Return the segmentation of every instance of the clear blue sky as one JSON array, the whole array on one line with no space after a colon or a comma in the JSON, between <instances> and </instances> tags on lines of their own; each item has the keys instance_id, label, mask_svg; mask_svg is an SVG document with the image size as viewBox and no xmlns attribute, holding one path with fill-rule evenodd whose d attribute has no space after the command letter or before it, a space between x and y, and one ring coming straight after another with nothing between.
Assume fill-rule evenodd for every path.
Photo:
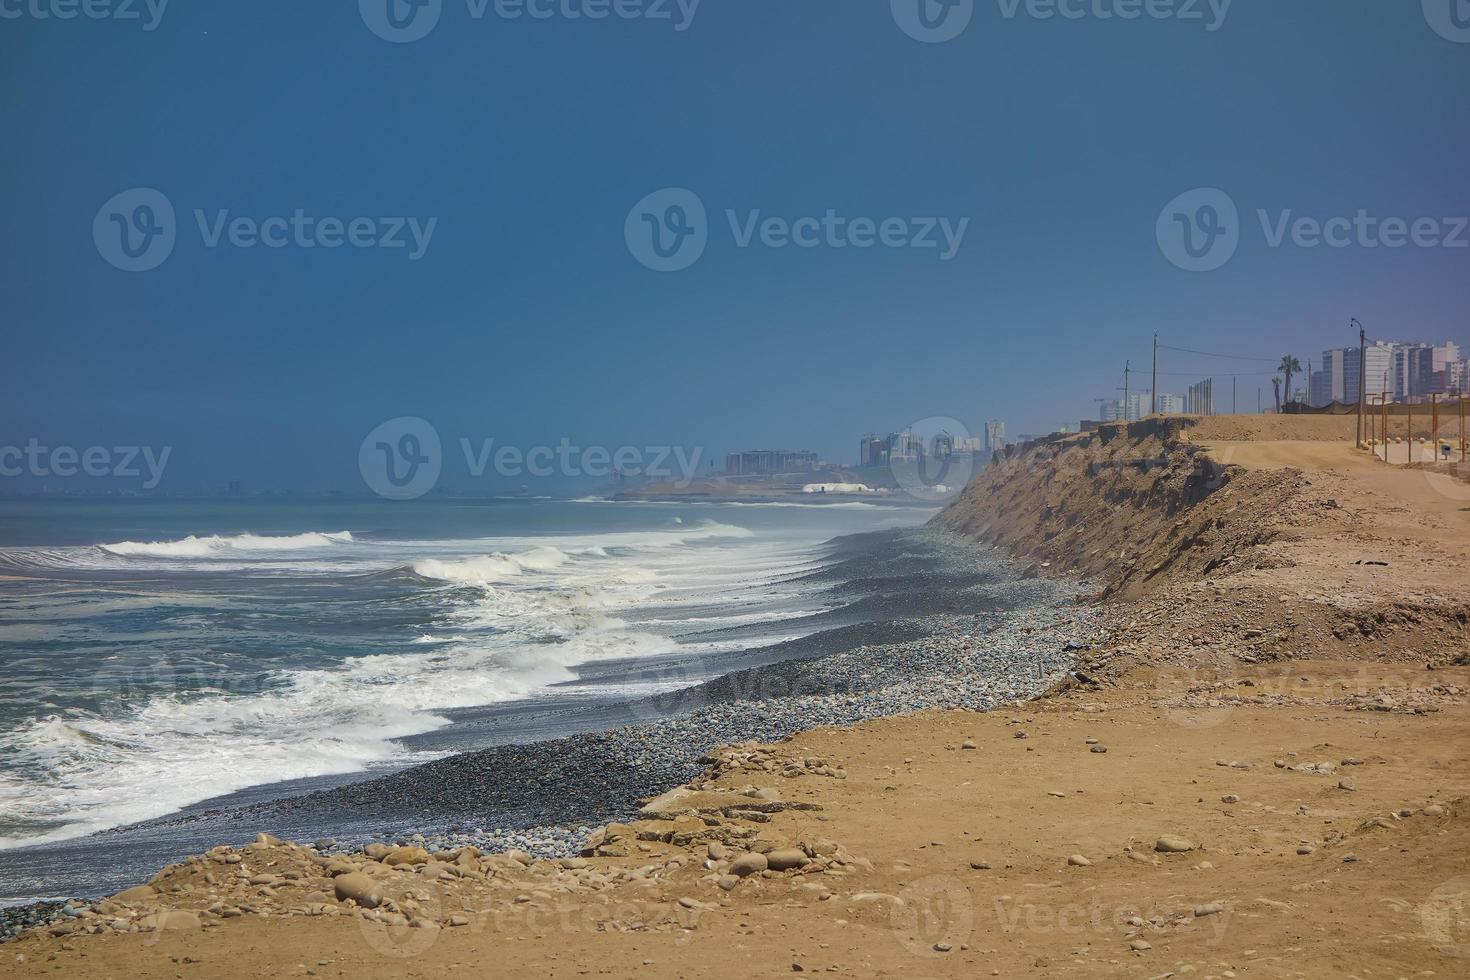
<instances>
[{"instance_id":1,"label":"clear blue sky","mask_svg":"<svg viewBox=\"0 0 1470 980\"><path fill-rule=\"evenodd\" d=\"M0 388L0 443L173 445L172 489L240 477L253 487L361 489L356 463L361 437L390 416L423 415L444 435L529 445L550 442L808 447L850 461L861 433L936 415L1006 419L1011 433L1075 424L1120 382L1125 357L1146 368L1152 331L1177 346L1306 359L1350 340L1350 315L1379 337L1470 341L1470 248L1270 248L1254 214L1443 217L1470 215L1470 46L1436 34L1416 0L1236 0L1216 31L1199 20L1006 17L1009 0L977 0L969 29L948 43L921 44L900 30L887 0L704 0L686 31L667 20L506 19L445 0L437 27L418 42L389 43L368 30L355 2L172 0L153 31L138 22L37 19L50 0L0 0L0 70L6 236L0 274L4 383ZM724 210L782 216L969 218L961 249L948 261L925 249L738 248ZM192 212L438 219L427 250L206 247ZM1154 223L1169 199L1198 186L1225 189L1242 213L1240 250L1215 272L1184 272L1161 254ZM688 270L654 273L629 254L623 225L636 201L666 186L692 189L709 209L709 248ZM93 218L115 193L155 187L177 208L177 244L165 263L146 273L114 269L94 245ZM1227 365L1175 354L1168 371L1229 374Z\"/></svg>"}]
</instances>

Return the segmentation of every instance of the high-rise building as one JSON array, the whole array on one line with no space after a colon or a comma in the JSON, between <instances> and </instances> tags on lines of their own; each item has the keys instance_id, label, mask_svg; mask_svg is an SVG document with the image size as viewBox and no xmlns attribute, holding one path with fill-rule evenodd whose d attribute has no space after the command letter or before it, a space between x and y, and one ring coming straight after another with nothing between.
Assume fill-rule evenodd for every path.
<instances>
[{"instance_id":1,"label":"high-rise building","mask_svg":"<svg viewBox=\"0 0 1470 980\"><path fill-rule=\"evenodd\" d=\"M1184 397L1176 394L1160 393L1157 399L1157 411L1161 414L1172 415L1185 414L1186 406L1186 401Z\"/></svg>"},{"instance_id":2,"label":"high-rise building","mask_svg":"<svg viewBox=\"0 0 1470 980\"><path fill-rule=\"evenodd\" d=\"M1394 345L1379 341L1369 345L1364 352L1355 347L1343 349L1343 402L1354 405L1359 399L1359 383L1360 363L1363 369L1365 397L1369 400L1385 394L1392 396L1394 392L1394 366L1395 360Z\"/></svg>"},{"instance_id":3,"label":"high-rise building","mask_svg":"<svg viewBox=\"0 0 1470 980\"><path fill-rule=\"evenodd\" d=\"M1006 444L1005 435L1005 423L1001 420L990 420L985 423L984 448L993 453L1003 450Z\"/></svg>"},{"instance_id":4,"label":"high-rise building","mask_svg":"<svg viewBox=\"0 0 1470 980\"><path fill-rule=\"evenodd\" d=\"M1324 351L1321 370L1313 371L1309 380L1308 403L1313 407L1323 407L1333 403L1347 401L1347 389L1346 350L1339 348Z\"/></svg>"}]
</instances>

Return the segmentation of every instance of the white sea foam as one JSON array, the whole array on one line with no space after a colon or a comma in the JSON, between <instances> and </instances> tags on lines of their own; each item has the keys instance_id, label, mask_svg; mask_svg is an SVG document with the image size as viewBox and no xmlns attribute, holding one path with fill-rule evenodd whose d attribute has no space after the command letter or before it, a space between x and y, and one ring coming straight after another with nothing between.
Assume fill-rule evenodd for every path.
<instances>
[{"instance_id":1,"label":"white sea foam","mask_svg":"<svg viewBox=\"0 0 1470 980\"><path fill-rule=\"evenodd\" d=\"M343 532L269 536L250 534L111 544L88 550L113 562L150 561L181 573L183 568L252 568L263 557L299 574L336 566L322 554L357 570L409 568L425 579L422 596L444 606L430 627L404 638L401 652L352 658L327 668L277 670L249 695L194 688L153 697L102 717L75 710L43 717L0 734L0 821L49 830L0 838L0 848L60 839L167 814L194 802L264 783L358 771L376 765L414 761L396 740L444 727L447 711L524 698L576 676L573 667L594 661L679 653L714 653L801 635L779 628L780 620L816 611L801 599L809 589L781 583L821 562L814 547L826 534L757 538L747 528L712 521L690 522L660 529L430 541L386 541ZM773 622L769 637L679 642L674 635L713 626L754 625Z\"/></svg>"},{"instance_id":2,"label":"white sea foam","mask_svg":"<svg viewBox=\"0 0 1470 980\"><path fill-rule=\"evenodd\" d=\"M285 552L312 549L330 548L336 545L352 543L354 539L349 531L335 532L309 532L285 536L270 536L247 533L230 536L215 535L202 537L191 535L183 539L171 541L137 542L129 541L98 545L101 550L114 555L129 557L170 558L195 558L225 555L235 552Z\"/></svg>"}]
</instances>

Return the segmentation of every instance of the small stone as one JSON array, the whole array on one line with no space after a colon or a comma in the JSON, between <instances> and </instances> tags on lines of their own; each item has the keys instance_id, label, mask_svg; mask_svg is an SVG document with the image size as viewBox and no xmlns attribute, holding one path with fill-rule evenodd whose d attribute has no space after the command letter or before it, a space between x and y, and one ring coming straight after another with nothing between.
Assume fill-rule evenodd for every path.
<instances>
[{"instance_id":1,"label":"small stone","mask_svg":"<svg viewBox=\"0 0 1470 980\"><path fill-rule=\"evenodd\" d=\"M1303 856L1310 855L1316 850L1311 845L1301 845L1296 848L1296 853Z\"/></svg>"},{"instance_id":2,"label":"small stone","mask_svg":"<svg viewBox=\"0 0 1470 980\"><path fill-rule=\"evenodd\" d=\"M1193 911L1194 917L1204 917L1218 914L1224 910L1224 905L1218 901L1204 904L1194 907Z\"/></svg>"},{"instance_id":3,"label":"small stone","mask_svg":"<svg viewBox=\"0 0 1470 980\"><path fill-rule=\"evenodd\" d=\"M1101 744L1094 744L1090 746L1089 752L1097 754L1105 754L1108 750L1106 746Z\"/></svg>"},{"instance_id":4,"label":"small stone","mask_svg":"<svg viewBox=\"0 0 1470 980\"><path fill-rule=\"evenodd\" d=\"M990 870L992 867L991 862L980 860L979 861L970 861L970 867L975 870Z\"/></svg>"},{"instance_id":5,"label":"small stone","mask_svg":"<svg viewBox=\"0 0 1470 980\"><path fill-rule=\"evenodd\" d=\"M1337 784L1339 789L1347 791L1356 791L1356 782L1351 778L1342 778Z\"/></svg>"},{"instance_id":6,"label":"small stone","mask_svg":"<svg viewBox=\"0 0 1470 980\"><path fill-rule=\"evenodd\" d=\"M974 750L978 748L978 746L973 740L965 740L960 747L964 750Z\"/></svg>"},{"instance_id":7,"label":"small stone","mask_svg":"<svg viewBox=\"0 0 1470 980\"><path fill-rule=\"evenodd\" d=\"M1235 794L1226 794L1221 797L1221 801L1228 804L1232 804L1240 802L1240 797Z\"/></svg>"},{"instance_id":8,"label":"small stone","mask_svg":"<svg viewBox=\"0 0 1470 980\"><path fill-rule=\"evenodd\" d=\"M953 949L952 945L944 942L936 942L933 946L933 948L936 952L947 953Z\"/></svg>"},{"instance_id":9,"label":"small stone","mask_svg":"<svg viewBox=\"0 0 1470 980\"><path fill-rule=\"evenodd\" d=\"M1343 863L1356 863L1358 860L1357 856L1353 854L1346 854L1342 859Z\"/></svg>"},{"instance_id":10,"label":"small stone","mask_svg":"<svg viewBox=\"0 0 1470 980\"><path fill-rule=\"evenodd\" d=\"M1089 867L1092 861L1080 854L1073 854L1068 856L1067 863L1069 866L1082 867Z\"/></svg>"},{"instance_id":11,"label":"small stone","mask_svg":"<svg viewBox=\"0 0 1470 980\"><path fill-rule=\"evenodd\" d=\"M1436 804L1432 804L1423 808L1422 813L1426 816L1434 817L1443 816L1446 812L1443 806Z\"/></svg>"},{"instance_id":12,"label":"small stone","mask_svg":"<svg viewBox=\"0 0 1470 980\"><path fill-rule=\"evenodd\" d=\"M1146 951L1152 949L1151 944L1145 940L1141 939L1134 939L1129 942L1129 949L1136 951Z\"/></svg>"},{"instance_id":13,"label":"small stone","mask_svg":"<svg viewBox=\"0 0 1470 980\"><path fill-rule=\"evenodd\" d=\"M1164 836L1156 840L1155 851L1166 853L1181 853L1194 850L1196 846L1193 842L1174 836Z\"/></svg>"},{"instance_id":14,"label":"small stone","mask_svg":"<svg viewBox=\"0 0 1470 980\"><path fill-rule=\"evenodd\" d=\"M1024 739L1028 738L1027 732L1018 730L1014 733L1013 738L1018 739Z\"/></svg>"}]
</instances>

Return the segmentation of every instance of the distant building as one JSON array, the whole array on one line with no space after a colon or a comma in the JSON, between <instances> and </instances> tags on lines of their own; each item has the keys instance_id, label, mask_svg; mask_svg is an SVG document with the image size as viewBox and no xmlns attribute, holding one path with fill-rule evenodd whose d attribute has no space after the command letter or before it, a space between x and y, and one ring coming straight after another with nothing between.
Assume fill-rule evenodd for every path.
<instances>
[{"instance_id":1,"label":"distant building","mask_svg":"<svg viewBox=\"0 0 1470 980\"><path fill-rule=\"evenodd\" d=\"M1313 371L1309 379L1308 392L1308 404L1313 407L1325 407L1335 402L1344 402L1348 400L1347 390L1346 349L1337 348L1324 351L1321 369Z\"/></svg>"},{"instance_id":2,"label":"distant building","mask_svg":"<svg viewBox=\"0 0 1470 980\"><path fill-rule=\"evenodd\" d=\"M1341 401L1355 405L1359 400L1359 376L1361 371L1365 380L1363 391L1366 398L1370 400L1385 394L1392 397L1394 392L1394 345L1379 341L1370 345L1364 350L1355 347L1343 349L1343 397Z\"/></svg>"},{"instance_id":3,"label":"distant building","mask_svg":"<svg viewBox=\"0 0 1470 980\"><path fill-rule=\"evenodd\" d=\"M1171 415L1185 414L1186 400L1183 395L1160 393L1157 399L1157 410L1160 414Z\"/></svg>"},{"instance_id":4,"label":"distant building","mask_svg":"<svg viewBox=\"0 0 1470 980\"><path fill-rule=\"evenodd\" d=\"M861 439L858 466L882 466L887 464L888 452L888 443L875 435L869 435Z\"/></svg>"},{"instance_id":5,"label":"distant building","mask_svg":"<svg viewBox=\"0 0 1470 980\"><path fill-rule=\"evenodd\" d=\"M785 450L763 450L727 454L725 475L738 476L768 475L810 472L818 468L819 463L816 453L804 450L795 451Z\"/></svg>"},{"instance_id":6,"label":"distant building","mask_svg":"<svg viewBox=\"0 0 1470 980\"><path fill-rule=\"evenodd\" d=\"M1004 449L1006 445L1004 420L990 420L985 423L985 439L983 448L991 453L995 453Z\"/></svg>"}]
</instances>

